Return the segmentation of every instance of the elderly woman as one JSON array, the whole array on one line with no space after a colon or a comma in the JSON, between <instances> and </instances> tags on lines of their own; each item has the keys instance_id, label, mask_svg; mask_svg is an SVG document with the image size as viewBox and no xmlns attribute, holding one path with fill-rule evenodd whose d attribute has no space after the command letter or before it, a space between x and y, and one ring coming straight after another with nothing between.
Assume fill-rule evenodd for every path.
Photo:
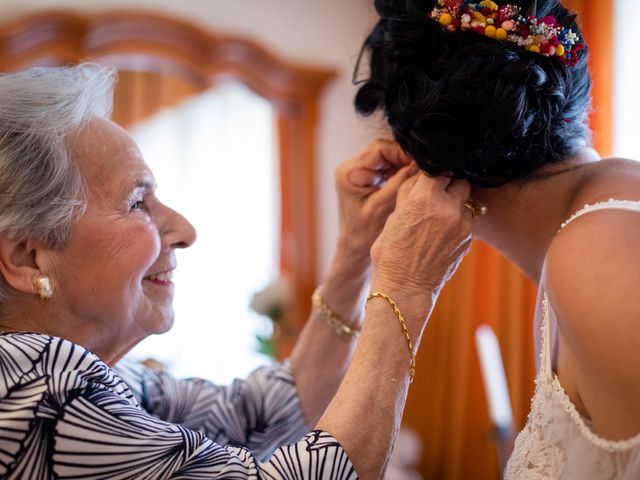
<instances>
[{"instance_id":1,"label":"elderly woman","mask_svg":"<svg viewBox=\"0 0 640 480\"><path fill-rule=\"evenodd\" d=\"M176 267L175 249L188 247L196 239L192 225L156 198L154 179L129 134L108 119L114 80L113 71L90 63L70 68L44 68L0 76L0 474L4 478L162 479L175 478L378 478L383 474L399 423L422 332L438 292L469 247L471 214L464 206L469 187L465 182L419 175L396 144L378 141L338 168L336 176L340 205L340 235L334 261L289 362L261 369L226 388L197 380L179 380L124 362L112 370L125 353L147 335L167 331L173 323L171 273ZM362 295L370 279L371 293L360 336Z\"/></svg>"}]
</instances>

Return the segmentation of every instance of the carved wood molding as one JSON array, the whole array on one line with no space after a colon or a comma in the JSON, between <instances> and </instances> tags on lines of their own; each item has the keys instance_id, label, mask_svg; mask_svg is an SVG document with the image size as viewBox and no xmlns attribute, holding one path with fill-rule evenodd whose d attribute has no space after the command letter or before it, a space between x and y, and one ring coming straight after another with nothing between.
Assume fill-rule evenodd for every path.
<instances>
[{"instance_id":1,"label":"carved wood molding","mask_svg":"<svg viewBox=\"0 0 640 480\"><path fill-rule=\"evenodd\" d=\"M310 297L316 281L316 237L315 172L317 104L321 90L336 73L330 70L297 65L282 60L252 41L236 37L215 35L187 22L146 12L120 10L94 15L83 15L62 11L49 11L36 14L5 25L0 32L0 71L12 71L38 65L63 65L89 59L124 70L138 70L178 76L202 90L229 76L239 80L270 101L276 109L280 155L282 225L281 262L283 272L292 279L296 290L292 316L301 326L310 308Z\"/></svg>"},{"instance_id":2,"label":"carved wood molding","mask_svg":"<svg viewBox=\"0 0 640 480\"><path fill-rule=\"evenodd\" d=\"M145 12L119 10L90 16L61 11L50 11L33 15L4 26L0 35L0 65L4 71L14 70L32 65L75 63L84 59L93 59L122 68L142 69L184 76L204 86L210 85L218 75L231 75L242 80L263 96L274 102L296 103L300 97L315 96L336 73L331 70L307 67L285 62L254 42L239 37L215 35L184 21Z\"/></svg>"}]
</instances>

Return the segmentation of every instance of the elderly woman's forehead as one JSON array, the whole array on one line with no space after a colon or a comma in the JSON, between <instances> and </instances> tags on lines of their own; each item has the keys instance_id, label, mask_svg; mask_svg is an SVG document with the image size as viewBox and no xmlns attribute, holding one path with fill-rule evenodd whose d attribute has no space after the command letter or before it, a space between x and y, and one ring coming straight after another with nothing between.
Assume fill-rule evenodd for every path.
<instances>
[{"instance_id":1,"label":"elderly woman's forehead","mask_svg":"<svg viewBox=\"0 0 640 480\"><path fill-rule=\"evenodd\" d=\"M78 162L81 169L99 170L103 168L112 168L118 164L126 164L132 167L146 168L143 158L136 144L127 132L116 124L106 119L93 119L85 126L72 141L70 145L74 161Z\"/></svg>"},{"instance_id":2,"label":"elderly woman's forehead","mask_svg":"<svg viewBox=\"0 0 640 480\"><path fill-rule=\"evenodd\" d=\"M86 151L92 151L97 153L104 152L120 152L127 153L128 149L137 151L137 147L135 143L128 133L121 127L110 120L99 118L94 118L87 123L72 139L71 148L79 152Z\"/></svg>"}]
</instances>

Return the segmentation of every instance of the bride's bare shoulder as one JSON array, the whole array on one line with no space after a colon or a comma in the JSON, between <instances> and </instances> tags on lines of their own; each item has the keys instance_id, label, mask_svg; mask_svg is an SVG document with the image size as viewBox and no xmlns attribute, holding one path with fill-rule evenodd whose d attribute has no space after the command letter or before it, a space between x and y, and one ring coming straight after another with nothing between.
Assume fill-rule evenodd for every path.
<instances>
[{"instance_id":1,"label":"bride's bare shoulder","mask_svg":"<svg viewBox=\"0 0 640 480\"><path fill-rule=\"evenodd\" d=\"M552 267L578 256L594 265L601 259L608 248L614 248L619 254L640 255L640 248L619 248L624 245L631 245L628 241L640 234L640 162L621 158L607 158L589 165L582 171L582 180L574 184L573 201L567 210L575 216L580 211L596 204L605 204L612 200L637 202L637 211L632 211L613 208L593 211L575 218L566 218L568 226L560 231L553 239L547 252L545 269L558 270Z\"/></svg>"},{"instance_id":2,"label":"bride's bare shoulder","mask_svg":"<svg viewBox=\"0 0 640 480\"><path fill-rule=\"evenodd\" d=\"M640 189L632 195L622 198L615 196L600 199L591 204L601 203L606 207L610 198L626 201L621 203L628 208L612 208L594 209L585 214L571 219L552 241L546 255L545 263L546 281L549 287L563 288L571 284L573 296L580 294L573 287L583 291L593 288L599 291L599 295L594 295L593 302L602 299L611 288L612 282L621 284L621 288L617 289L618 294L628 291L637 291L640 278ZM640 305L640 296L636 297Z\"/></svg>"},{"instance_id":3,"label":"bride's bare shoulder","mask_svg":"<svg viewBox=\"0 0 640 480\"><path fill-rule=\"evenodd\" d=\"M593 203L611 198L630 200L640 200L640 161L613 157L603 159L589 165L584 171L583 179L576 194L576 201L578 205L586 203Z\"/></svg>"},{"instance_id":4,"label":"bride's bare shoulder","mask_svg":"<svg viewBox=\"0 0 640 480\"><path fill-rule=\"evenodd\" d=\"M591 212L568 219L566 226L554 237L547 251L545 262L546 282L550 289L559 293L570 285L569 295L574 298L592 288L600 292L593 299L582 304L589 305L606 296L636 290L637 286L631 279L640 280L640 162L610 157L595 163L585 170L584 178L575 192L573 205L570 209L574 214L585 208ZM631 207L626 209L607 208L603 209L589 209L586 205L605 204L611 200L630 201ZM619 282L622 286L614 292L609 288L610 282ZM640 306L640 296L636 297Z\"/></svg>"},{"instance_id":5,"label":"bride's bare shoulder","mask_svg":"<svg viewBox=\"0 0 640 480\"><path fill-rule=\"evenodd\" d=\"M546 256L544 285L558 320L562 336L575 357L581 385L580 393L598 430L610 438L624 438L640 431L640 391L637 380L640 376L640 296L637 292L640 279L640 203L637 210L608 209L596 210L576 218L557 234L549 248ZM604 160L590 183L585 203L597 203L610 199L640 201L640 170L640 166L623 160Z\"/></svg>"}]
</instances>

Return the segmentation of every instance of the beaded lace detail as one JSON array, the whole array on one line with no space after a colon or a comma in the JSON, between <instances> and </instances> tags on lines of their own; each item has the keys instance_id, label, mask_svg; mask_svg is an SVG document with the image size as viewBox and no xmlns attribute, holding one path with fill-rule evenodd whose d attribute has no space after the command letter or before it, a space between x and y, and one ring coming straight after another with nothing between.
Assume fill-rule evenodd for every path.
<instances>
[{"instance_id":1,"label":"beaded lace detail","mask_svg":"<svg viewBox=\"0 0 640 480\"><path fill-rule=\"evenodd\" d=\"M623 200L609 199L609 200L592 204L585 204L583 208L571 215L567 221L561 224L561 229L563 229L573 221L579 217L591 212L606 209L620 209L634 211L640 211L640 202L636 201Z\"/></svg>"},{"instance_id":2,"label":"beaded lace detail","mask_svg":"<svg viewBox=\"0 0 640 480\"><path fill-rule=\"evenodd\" d=\"M551 366L552 324L557 320L546 294L542 290L540 307L536 315L539 321L541 334L540 367L535 381L536 386L526 426L517 437L512 455L505 471L505 478L509 480L574 479L586 480L597 479L619 479L628 480L640 478L640 434L626 440L613 441L602 438L593 429L590 422L579 413L560 383ZM595 204L587 205L562 224L562 229L577 218L589 212L605 209L622 209L640 212L640 202L612 200Z\"/></svg>"}]
</instances>

